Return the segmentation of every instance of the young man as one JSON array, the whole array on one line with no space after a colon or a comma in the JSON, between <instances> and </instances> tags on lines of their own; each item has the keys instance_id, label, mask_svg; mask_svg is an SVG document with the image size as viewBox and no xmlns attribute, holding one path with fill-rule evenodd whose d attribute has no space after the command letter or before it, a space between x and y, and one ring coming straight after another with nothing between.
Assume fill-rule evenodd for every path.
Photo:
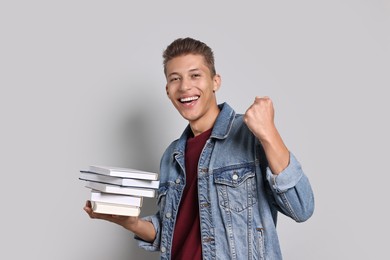
<instances>
[{"instance_id":1,"label":"young man","mask_svg":"<svg viewBox=\"0 0 390 260\"><path fill-rule=\"evenodd\" d=\"M162 156L160 168L160 182L157 214L143 218L113 216L93 213L89 201L84 209L91 218L105 219L120 225L134 233L142 248L152 251L160 250L162 259L282 259L276 230L277 212L281 212L298 222L303 222L312 215L314 208L314 199L310 184L298 161L285 145L274 124L274 111L272 101L267 97L256 97L244 115L238 114L226 103L218 105L215 92L221 87L221 77L215 71L213 52L206 44L191 38L181 38L172 42L164 52L164 70L167 81L166 87L167 95L177 110L189 123L180 138L171 143Z\"/></svg>"}]
</instances>

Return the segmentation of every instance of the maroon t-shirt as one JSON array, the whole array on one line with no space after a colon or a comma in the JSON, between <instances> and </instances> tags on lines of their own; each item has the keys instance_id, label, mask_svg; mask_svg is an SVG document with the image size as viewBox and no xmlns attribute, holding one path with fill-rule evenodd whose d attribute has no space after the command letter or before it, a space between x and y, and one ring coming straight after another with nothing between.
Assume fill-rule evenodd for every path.
<instances>
[{"instance_id":1,"label":"maroon t-shirt","mask_svg":"<svg viewBox=\"0 0 390 260\"><path fill-rule=\"evenodd\" d=\"M200 154L207 140L211 134L211 129L195 137L189 138L187 142L185 154L186 181L186 185L184 189L178 213L173 236L172 249L172 260L190 259L193 260L202 259L199 211L198 197L197 180L197 170Z\"/></svg>"}]
</instances>

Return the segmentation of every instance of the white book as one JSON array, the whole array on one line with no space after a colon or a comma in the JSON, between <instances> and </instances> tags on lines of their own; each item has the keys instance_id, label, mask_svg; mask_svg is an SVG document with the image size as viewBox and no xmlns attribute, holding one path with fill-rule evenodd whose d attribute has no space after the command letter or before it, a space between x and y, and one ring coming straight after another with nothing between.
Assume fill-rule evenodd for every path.
<instances>
[{"instance_id":1,"label":"white book","mask_svg":"<svg viewBox=\"0 0 390 260\"><path fill-rule=\"evenodd\" d=\"M91 194L90 199L91 201L118 204L141 207L143 202L143 197L142 197L127 195L118 194L106 193L94 190L91 190Z\"/></svg>"},{"instance_id":2,"label":"white book","mask_svg":"<svg viewBox=\"0 0 390 260\"><path fill-rule=\"evenodd\" d=\"M157 190L153 189L134 187L126 187L109 184L102 183L89 181L86 181L86 187L91 189L109 193L127 195L146 197L152 198L156 197L156 191Z\"/></svg>"},{"instance_id":3,"label":"white book","mask_svg":"<svg viewBox=\"0 0 390 260\"><path fill-rule=\"evenodd\" d=\"M130 206L128 205L114 204L102 202L91 201L92 210L97 213L110 214L114 215L131 216L139 216L140 212L140 208L138 207Z\"/></svg>"},{"instance_id":4,"label":"white book","mask_svg":"<svg viewBox=\"0 0 390 260\"><path fill-rule=\"evenodd\" d=\"M159 185L159 181L157 180L146 180L136 179L126 178L114 176L104 175L96 173L85 171L80 171L80 175L79 179L88 181L92 181L105 183L117 185L122 186L141 187L148 188L157 189Z\"/></svg>"},{"instance_id":5,"label":"white book","mask_svg":"<svg viewBox=\"0 0 390 260\"><path fill-rule=\"evenodd\" d=\"M90 165L89 167L89 171L92 172L105 175L121 177L128 178L140 179L149 180L157 180L158 178L158 174L153 172L142 171L134 169L128 168L115 167L111 166L106 166Z\"/></svg>"}]
</instances>

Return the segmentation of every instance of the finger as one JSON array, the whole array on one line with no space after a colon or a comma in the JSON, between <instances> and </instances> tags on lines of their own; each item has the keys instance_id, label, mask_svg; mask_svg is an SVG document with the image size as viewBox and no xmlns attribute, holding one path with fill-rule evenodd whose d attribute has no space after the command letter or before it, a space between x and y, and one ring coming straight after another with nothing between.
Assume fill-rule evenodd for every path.
<instances>
[{"instance_id":1,"label":"finger","mask_svg":"<svg viewBox=\"0 0 390 260\"><path fill-rule=\"evenodd\" d=\"M88 214L91 210L91 205L90 201L86 201L85 206L83 208Z\"/></svg>"},{"instance_id":2,"label":"finger","mask_svg":"<svg viewBox=\"0 0 390 260\"><path fill-rule=\"evenodd\" d=\"M104 220L111 221L112 217L111 215L107 214L98 213L94 212L91 210L89 215L91 215L89 216L93 219L100 219Z\"/></svg>"},{"instance_id":3,"label":"finger","mask_svg":"<svg viewBox=\"0 0 390 260\"><path fill-rule=\"evenodd\" d=\"M94 214L91 208L87 207L84 207L84 211L87 213L90 218L95 218Z\"/></svg>"},{"instance_id":4,"label":"finger","mask_svg":"<svg viewBox=\"0 0 390 260\"><path fill-rule=\"evenodd\" d=\"M268 96L256 96L255 99L255 101L260 100L268 100L271 98Z\"/></svg>"}]
</instances>

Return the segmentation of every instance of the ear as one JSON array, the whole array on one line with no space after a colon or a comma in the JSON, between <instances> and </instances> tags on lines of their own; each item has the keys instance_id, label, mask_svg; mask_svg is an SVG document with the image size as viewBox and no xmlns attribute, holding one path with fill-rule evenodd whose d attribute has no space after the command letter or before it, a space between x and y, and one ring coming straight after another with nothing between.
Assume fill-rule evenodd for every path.
<instances>
[{"instance_id":1,"label":"ear","mask_svg":"<svg viewBox=\"0 0 390 260\"><path fill-rule=\"evenodd\" d=\"M221 85L221 76L218 74L216 74L213 78L213 92L214 92L218 91Z\"/></svg>"},{"instance_id":2,"label":"ear","mask_svg":"<svg viewBox=\"0 0 390 260\"><path fill-rule=\"evenodd\" d=\"M165 89L166 87L166 93L168 98L170 98L169 95L168 86L166 85Z\"/></svg>"}]
</instances>

